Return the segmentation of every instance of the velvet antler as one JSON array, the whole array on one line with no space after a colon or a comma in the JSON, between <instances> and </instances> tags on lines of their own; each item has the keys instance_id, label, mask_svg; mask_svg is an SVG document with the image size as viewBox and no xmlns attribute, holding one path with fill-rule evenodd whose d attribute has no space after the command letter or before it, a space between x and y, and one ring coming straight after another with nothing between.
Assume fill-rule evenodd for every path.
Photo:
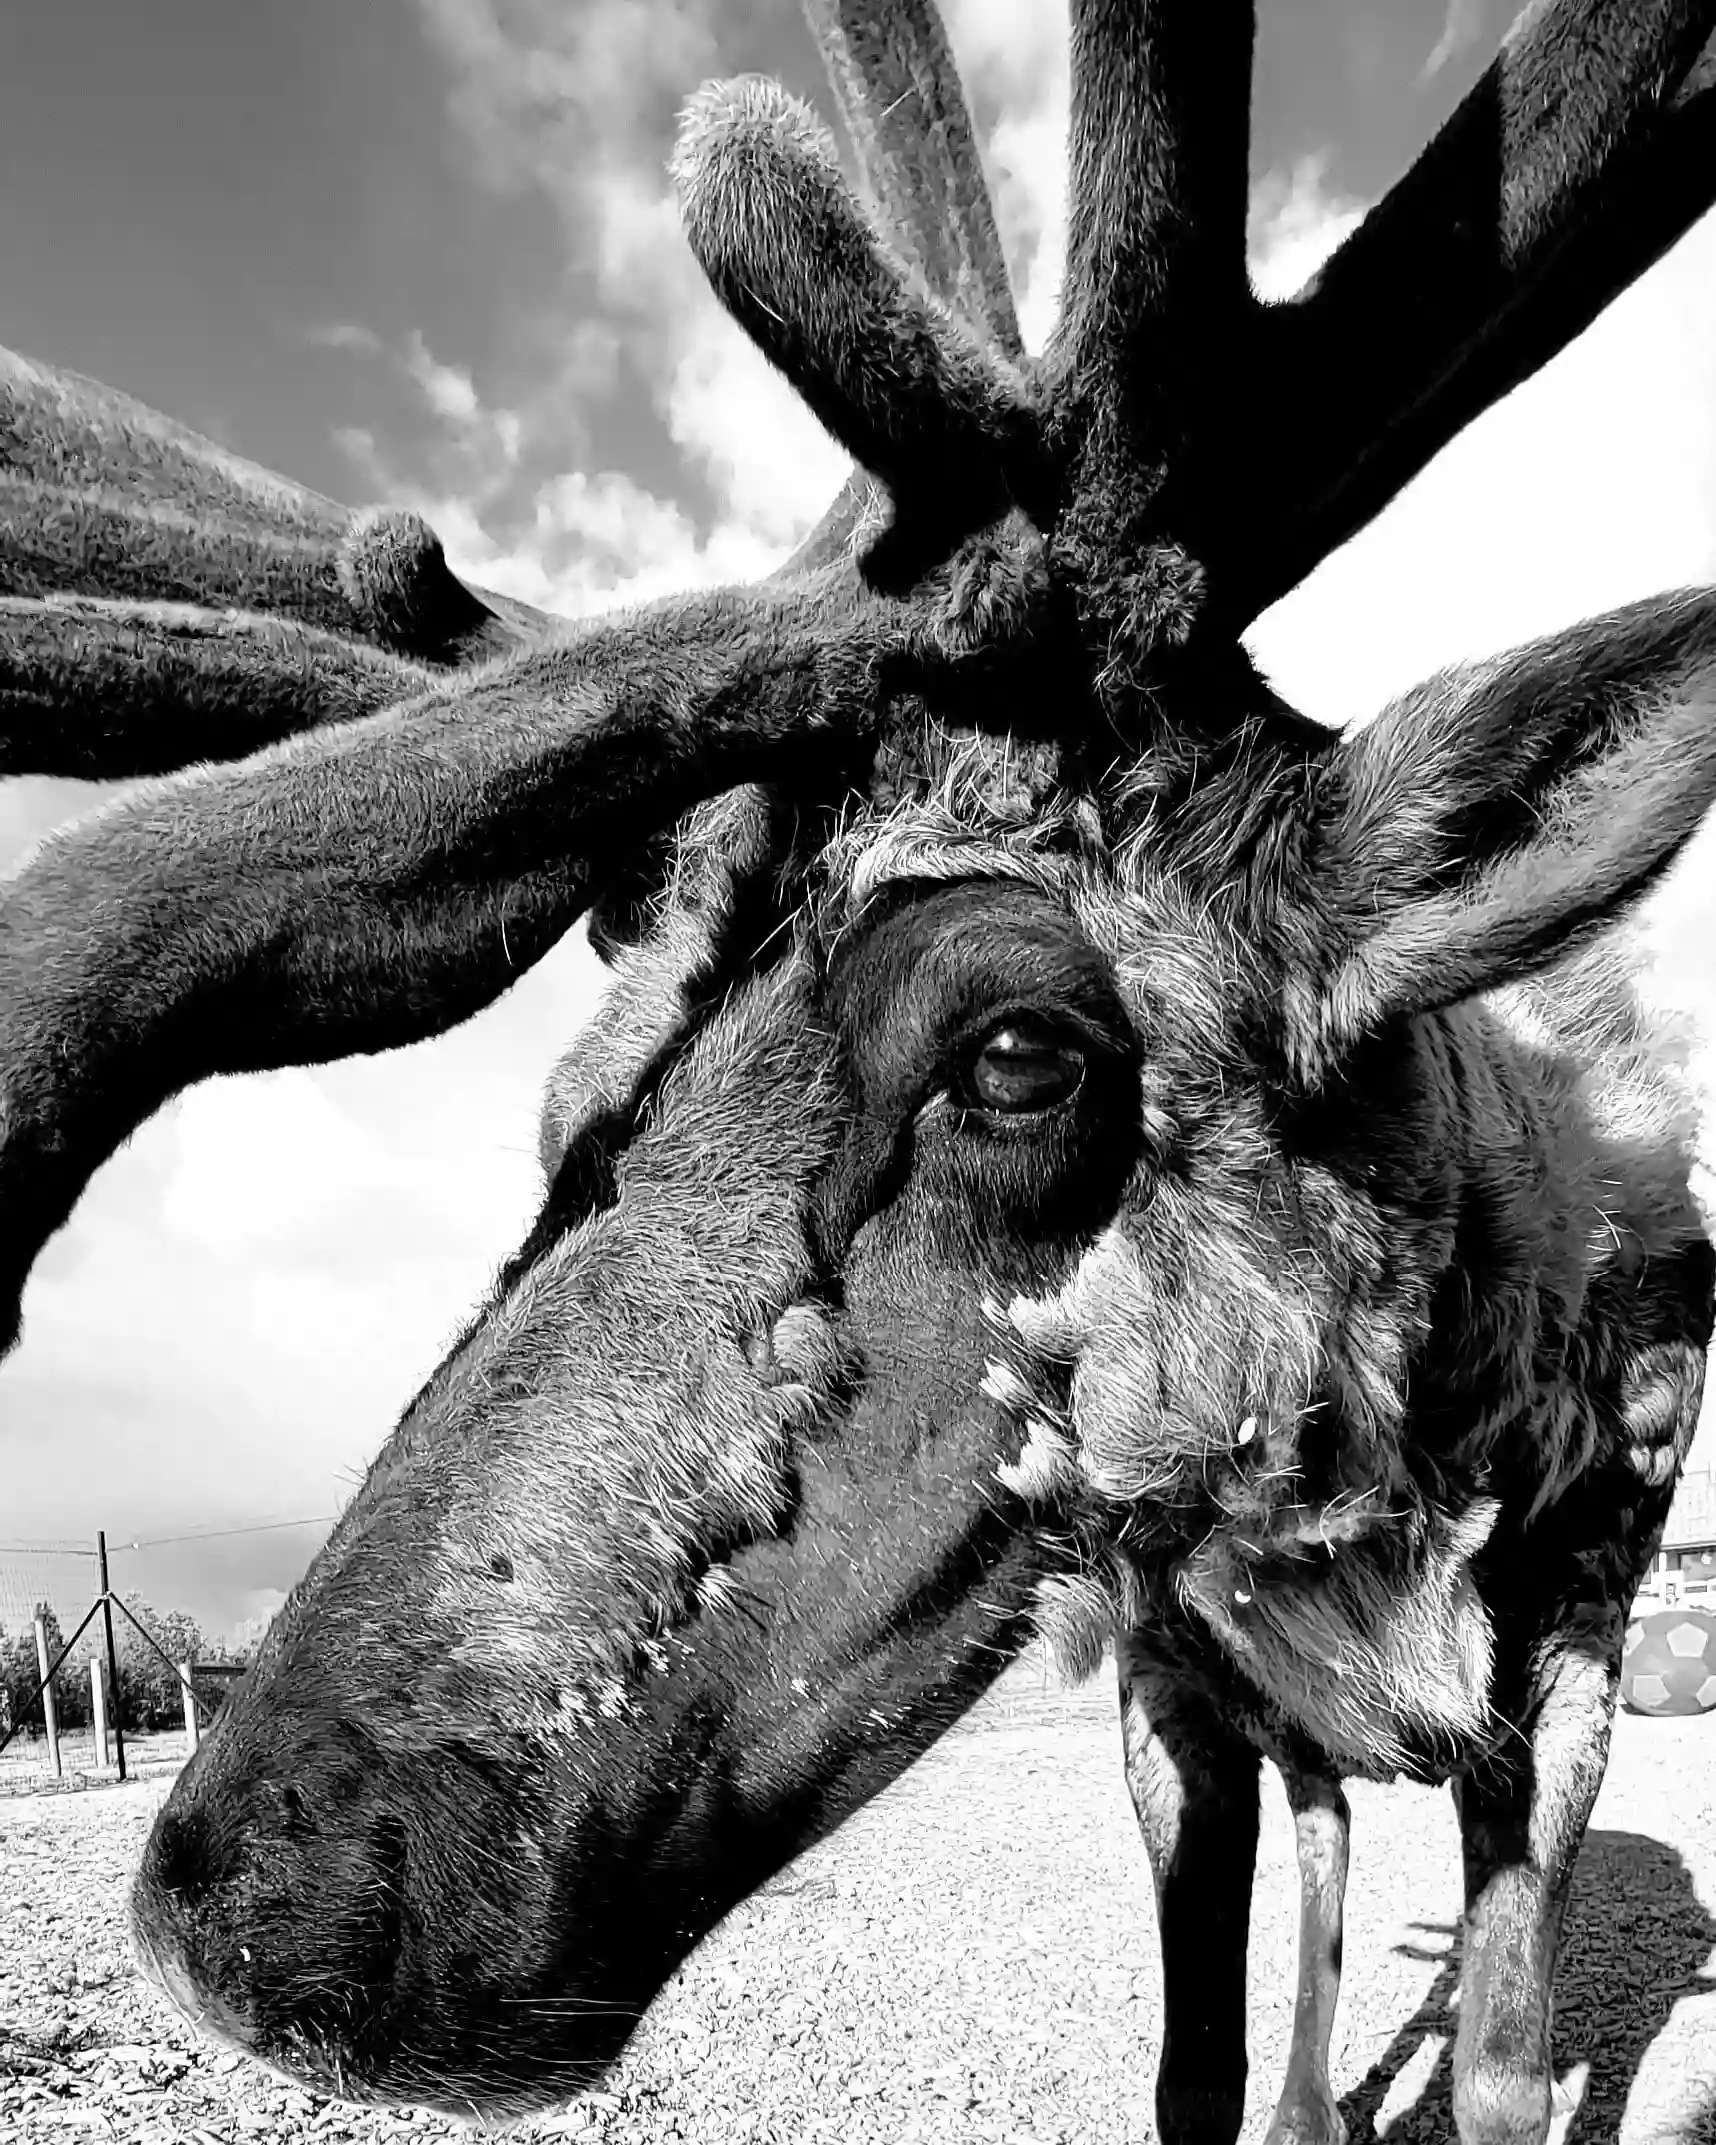
<instances>
[{"instance_id":1,"label":"velvet antler","mask_svg":"<svg viewBox=\"0 0 1716 2145\"><path fill-rule=\"evenodd\" d=\"M815 588L725 592L656 608L451 682L363 719L298 738L236 764L200 767L138 790L50 837L0 893L0 1347L14 1335L17 1292L41 1242L63 1222L95 1167L172 1093L204 1076L383 1050L444 1030L491 1002L566 931L628 854L700 799L763 777L834 789L899 692L931 688L940 706L961 705L963 662L942 652L916 611L874 602L856 608ZM992 676L964 719L1024 723L1028 702Z\"/></svg>"},{"instance_id":2,"label":"velvet antler","mask_svg":"<svg viewBox=\"0 0 1716 2145\"><path fill-rule=\"evenodd\" d=\"M706 86L688 108L674 162L687 238L722 302L859 462L885 482L896 503L895 526L868 556L872 584L902 590L943 559L962 536L1004 514L1014 497L1040 495L1038 421L1022 381L1009 363L982 343L889 251L841 175L832 146L805 107L765 79Z\"/></svg>"},{"instance_id":3,"label":"velvet antler","mask_svg":"<svg viewBox=\"0 0 1716 2145\"><path fill-rule=\"evenodd\" d=\"M1024 355L1011 290L961 84L936 10L929 0L898 0L882 9L869 0L804 0L805 15L822 49L834 94L857 155L862 182L881 224L932 293L1003 358L1016 364ZM862 464L819 524L778 573L786 579L849 555L855 531L880 508L876 485Z\"/></svg>"},{"instance_id":4,"label":"velvet antler","mask_svg":"<svg viewBox=\"0 0 1716 2145\"><path fill-rule=\"evenodd\" d=\"M1061 316L1049 349L1053 433L1076 469L1071 500L1076 565L1085 572L1138 544L1161 477L1216 431L1228 401L1250 301L1245 262L1250 90L1255 15L1249 0L1202 0L1193 8L1168 0L1072 0L1068 248ZM1183 543L1200 533L1184 527L1174 532Z\"/></svg>"},{"instance_id":5,"label":"velvet antler","mask_svg":"<svg viewBox=\"0 0 1716 2145\"><path fill-rule=\"evenodd\" d=\"M37 773L103 780L169 773L194 760L234 760L313 726L343 723L422 692L436 680L434 669L287 618L185 605L112 602L74 595L44 601L0 597L0 775Z\"/></svg>"},{"instance_id":6,"label":"velvet antler","mask_svg":"<svg viewBox=\"0 0 1716 2145\"><path fill-rule=\"evenodd\" d=\"M908 282L883 272L862 211L777 90L769 100L755 84L712 93L689 113L680 169L709 179L685 194L693 243L724 303L894 498L897 529L917 528L921 541L901 544L907 571L920 573L965 533L1017 505L1060 534L1079 583L1105 582L1098 607L1106 619L1116 606L1106 582L1116 553L1135 543L1171 444L1193 432L1196 409L1212 396L1209 360L1245 306L1244 246L1251 11L1239 0L1195 10L1084 0L1074 9L1072 226L1066 306L1050 359L1051 398L1020 395L1003 351L989 345L975 379L946 334L928 335ZM1119 602L1127 609L1181 612L1196 581L1177 554L1129 558ZM727 190L759 200L754 173L768 168L769 211L754 230L705 206ZM935 55L921 6L879 10L878 20L905 37L916 27L924 60ZM870 556L872 576L897 584L902 565L885 545ZM712 117L742 102L750 123L742 138ZM886 48L889 30L877 28L867 49ZM957 458L942 445L950 430L960 443Z\"/></svg>"},{"instance_id":7,"label":"velvet antler","mask_svg":"<svg viewBox=\"0 0 1716 2145\"><path fill-rule=\"evenodd\" d=\"M969 117L942 24L929 0L899 0L880 8L871 0L805 0L805 13L819 42L844 123L858 151L863 181L881 223L925 282L978 337L1014 363L1024 354L1013 298Z\"/></svg>"},{"instance_id":8,"label":"velvet antler","mask_svg":"<svg viewBox=\"0 0 1716 2145\"><path fill-rule=\"evenodd\" d=\"M1565 346L1716 200L1716 5L1710 0L1563 0L1526 9L1491 67L1419 159L1295 299L1269 309L1256 327L1247 394L1229 415L1243 434L1250 489L1247 512L1233 518L1221 591L1226 622L1241 628L1379 511L1458 430Z\"/></svg>"},{"instance_id":9,"label":"velvet antler","mask_svg":"<svg viewBox=\"0 0 1716 2145\"><path fill-rule=\"evenodd\" d=\"M200 757L236 757L314 724L342 721L421 690L429 675L529 646L551 622L526 607L475 593L450 572L437 537L414 513L355 513L244 461L121 394L0 350L0 771L124 777L163 771Z\"/></svg>"},{"instance_id":10,"label":"velvet antler","mask_svg":"<svg viewBox=\"0 0 1716 2145\"><path fill-rule=\"evenodd\" d=\"M715 283L768 356L806 385L825 421L894 493L897 518L931 422L923 398L938 396L963 448L964 512L943 515L947 543L995 504L987 473L1001 463L1010 500L1036 516L1079 603L1111 687L1139 684L1152 652L1201 631L1232 635L1370 517L1470 418L1542 363L1716 199L1715 0L1550 0L1527 10L1486 77L1413 168L1296 302L1267 308L1252 298L1243 268L1252 10L1245 0L1074 0L1069 252L1063 314L1032 395L1041 432L1033 454L1021 412L1001 451L993 409L951 361L925 364L922 322L848 235L866 227L825 166L811 185L784 154L765 243L735 223L724 230ZM875 383L890 375L914 384L892 420ZM824 282L820 247L831 215L843 235ZM920 8L900 5L877 19L918 21ZM819 349L814 384L799 353ZM1003 358L991 350L986 396Z\"/></svg>"},{"instance_id":11,"label":"velvet antler","mask_svg":"<svg viewBox=\"0 0 1716 2145\"><path fill-rule=\"evenodd\" d=\"M1068 700L1040 609L1023 621L1038 664L971 665L934 606L867 596L835 555L854 490L813 540L831 564L761 591L697 599L554 640L549 621L463 587L414 517L353 517L88 384L18 363L3 374L0 701L10 767L134 773L316 727L251 758L176 775L53 839L0 890L0 1207L8 1220L3 1293L105 1154L173 1089L210 1072L384 1048L465 1018L547 948L645 839L703 796L788 773L833 796L902 694L924 689L958 719L1020 729ZM1559 0L1527 18L1491 81L1295 310L1266 313L1243 282L1244 122L1252 16L1242 1L1080 0L1075 9L1073 227L1066 312L1042 380L1019 362L989 216L958 95L928 0L900 0L863 21L840 0L817 0L846 96L858 96L868 190L907 218L902 261L879 236L798 107L753 84L695 107L679 170L694 240L726 302L894 495L895 525L869 576L904 582L984 523L1022 506L1036 518L1123 695L1155 649L1260 600L1270 551L1238 507L1236 438L1274 488L1256 516L1305 565L1330 531L1353 525L1487 394L1523 375L1585 306L1582 276L1619 288L1716 189L1707 67L1695 66L1716 0L1646 0L1618 27L1593 0ZM1291 337L1307 381L1316 351L1360 340L1420 228L1439 316L1414 348L1386 343L1367 417L1337 383L1310 399L1299 439L1262 448L1236 415ZM905 169L904 83L944 124L935 153ZM1672 206L1642 208L1667 160ZM943 244L925 221L940 205L955 235Z\"/></svg>"}]
</instances>

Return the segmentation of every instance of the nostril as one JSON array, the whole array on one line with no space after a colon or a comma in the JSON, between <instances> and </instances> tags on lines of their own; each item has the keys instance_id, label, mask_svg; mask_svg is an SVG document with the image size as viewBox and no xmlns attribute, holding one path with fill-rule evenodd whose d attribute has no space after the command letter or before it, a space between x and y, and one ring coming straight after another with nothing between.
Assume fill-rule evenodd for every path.
<instances>
[{"instance_id":1,"label":"nostril","mask_svg":"<svg viewBox=\"0 0 1716 2145\"><path fill-rule=\"evenodd\" d=\"M188 1905L220 1881L219 1856L215 1848L213 1833L203 1813L195 1807L181 1811L168 1808L158 1817L145 1859L143 1875L149 1887Z\"/></svg>"},{"instance_id":2,"label":"nostril","mask_svg":"<svg viewBox=\"0 0 1716 2145\"><path fill-rule=\"evenodd\" d=\"M351 2065L397 2005L410 1972L412 1825L398 1810L365 1808L353 1776L325 1767L307 1779L268 1776L196 1787L182 1807L171 1801L159 1814L131 1896L131 1927L139 1968L201 2031L301 2075L336 2078L339 2064Z\"/></svg>"}]
</instances>

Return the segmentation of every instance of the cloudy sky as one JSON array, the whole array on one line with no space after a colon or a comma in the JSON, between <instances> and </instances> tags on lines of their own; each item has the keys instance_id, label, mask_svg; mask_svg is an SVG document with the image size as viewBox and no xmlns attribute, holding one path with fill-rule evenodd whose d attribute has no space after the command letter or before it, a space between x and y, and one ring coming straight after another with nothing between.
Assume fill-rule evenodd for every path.
<instances>
[{"instance_id":1,"label":"cloudy sky","mask_svg":"<svg viewBox=\"0 0 1716 2145\"><path fill-rule=\"evenodd\" d=\"M470 575L560 612L765 570L799 537L839 485L843 460L715 309L678 240L664 169L677 103L706 75L760 69L828 105L795 0L311 0L269 9L213 0L58 0L9 21L0 100L0 337L35 356L99 377L338 498L418 504ZM575 937L486 1015L440 1042L385 1058L205 1086L165 1111L102 1173L31 1284L24 1346L0 1371L0 1538L149 1538L330 1514L533 1212L535 1101L546 1070L599 987L594 962ZM1359 718L1437 663L1511 643L1639 594L1716 573L1716 223L1707 221L1557 364L1468 432L1389 514L1256 628L1254 648L1284 691L1326 720ZM1294 286L1415 153L1490 57L1512 1L1284 0L1263 10L1253 153L1255 274L1272 291ZM1066 49L1060 0L943 0L979 126L1029 340L1052 322L1060 249ZM121 1576L222 1626L269 1609L315 1543L313 1527L172 1546L122 1565ZM1707 988L1716 865L1701 851L1662 900L1657 931L1666 988L1689 1000ZM0 783L0 866L95 794L78 784Z\"/></svg>"}]
</instances>

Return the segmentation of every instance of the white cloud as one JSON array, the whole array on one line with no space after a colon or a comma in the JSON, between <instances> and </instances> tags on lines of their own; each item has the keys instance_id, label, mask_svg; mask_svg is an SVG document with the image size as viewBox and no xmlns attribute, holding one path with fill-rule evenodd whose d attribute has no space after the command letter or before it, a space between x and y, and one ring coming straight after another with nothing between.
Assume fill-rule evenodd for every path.
<instances>
[{"instance_id":1,"label":"white cloud","mask_svg":"<svg viewBox=\"0 0 1716 2145\"><path fill-rule=\"evenodd\" d=\"M1484 0L1447 0L1444 26L1440 37L1424 66L1423 75L1427 79L1435 75L1480 38L1485 26Z\"/></svg>"},{"instance_id":2,"label":"white cloud","mask_svg":"<svg viewBox=\"0 0 1716 2145\"><path fill-rule=\"evenodd\" d=\"M314 347L344 351L375 358L383 353L381 341L374 331L363 325L354 323L331 323L306 329L303 335L304 341Z\"/></svg>"},{"instance_id":3,"label":"white cloud","mask_svg":"<svg viewBox=\"0 0 1716 2145\"><path fill-rule=\"evenodd\" d=\"M339 1229L341 1209L361 1210L410 1190L413 1175L407 1158L364 1133L310 1071L291 1069L267 1075L213 1081L188 1092L171 1120L177 1146L175 1166L159 1214L167 1231L204 1248L277 1251L300 1241L319 1257L318 1230Z\"/></svg>"},{"instance_id":4,"label":"white cloud","mask_svg":"<svg viewBox=\"0 0 1716 2145\"><path fill-rule=\"evenodd\" d=\"M408 338L403 361L410 376L416 382L433 412L453 425L468 426L478 417L481 408L472 376L462 368L441 363L432 356L420 331L413 330Z\"/></svg>"},{"instance_id":5,"label":"white cloud","mask_svg":"<svg viewBox=\"0 0 1716 2145\"><path fill-rule=\"evenodd\" d=\"M1326 158L1311 156L1287 171L1270 171L1254 186L1249 206L1248 264L1252 285L1260 297L1272 300L1284 299L1299 291L1333 250L1363 219L1364 205L1335 195L1326 187Z\"/></svg>"},{"instance_id":6,"label":"white cloud","mask_svg":"<svg viewBox=\"0 0 1716 2145\"><path fill-rule=\"evenodd\" d=\"M504 548L492 545L481 565L471 553L471 573L498 589L567 616L579 616L616 603L645 601L702 584L746 580L767 571L776 562L773 552L745 540L743 531L724 524L702 538L685 511L615 471L591 477L576 471L549 481L535 495L535 520L527 535ZM468 553L450 547L450 555L463 562Z\"/></svg>"},{"instance_id":7,"label":"white cloud","mask_svg":"<svg viewBox=\"0 0 1716 2145\"><path fill-rule=\"evenodd\" d=\"M752 541L764 572L799 542L844 485L851 462L733 321L717 313L679 356L665 390L664 403L672 438L707 478L719 501L722 521Z\"/></svg>"},{"instance_id":8,"label":"white cloud","mask_svg":"<svg viewBox=\"0 0 1716 2145\"><path fill-rule=\"evenodd\" d=\"M562 614L767 573L799 542L844 484L849 462L713 299L685 244L665 167L664 121L689 86L719 64L707 5L643 11L627 0L592 0L574 11L541 0L419 0L425 27L452 67L451 111L480 171L493 185L539 189L562 213L572 266L594 282L601 317L566 321L565 358L531 409L488 409L470 373L439 360L415 332L398 360L449 432L445 448L406 474L370 428L348 427L335 435L373 497L418 508L438 531L455 568L482 584ZM602 460L601 447L575 413L581 390L611 379L619 350L648 388L668 439L713 500L696 518L677 490L651 490ZM339 347L376 351L365 329L321 331ZM584 449L570 469L562 452L570 430ZM552 454L553 474L527 479Z\"/></svg>"},{"instance_id":9,"label":"white cloud","mask_svg":"<svg viewBox=\"0 0 1716 2145\"><path fill-rule=\"evenodd\" d=\"M527 1230L540 1194L535 1135L540 1092L551 1065L589 1011L599 984L594 958L576 933L485 1013L429 1045L325 1067L204 1083L149 1121L98 1174L69 1226L39 1265L25 1297L25 1342L0 1375L0 1416L10 1451L41 1451L44 1467L15 1472L15 1532L165 1531L202 1522L330 1511ZM49 1462L75 1419L81 1465L74 1478Z\"/></svg>"},{"instance_id":10,"label":"white cloud","mask_svg":"<svg viewBox=\"0 0 1716 2145\"><path fill-rule=\"evenodd\" d=\"M420 457L446 486L488 497L504 486L521 456L525 424L517 411L485 404L469 370L437 359L420 330L412 329L400 350L391 350L368 329L344 326L313 331L313 339L327 346L386 363L411 382L421 402L440 426L440 438ZM396 502L413 487L396 477L372 427L337 427L331 437L375 494Z\"/></svg>"}]
</instances>

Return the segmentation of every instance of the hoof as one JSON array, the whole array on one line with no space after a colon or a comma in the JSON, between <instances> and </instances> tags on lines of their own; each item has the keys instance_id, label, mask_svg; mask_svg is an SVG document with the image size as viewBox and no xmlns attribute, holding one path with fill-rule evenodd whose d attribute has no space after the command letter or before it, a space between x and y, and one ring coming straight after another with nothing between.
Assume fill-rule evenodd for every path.
<instances>
[{"instance_id":1,"label":"hoof","mask_svg":"<svg viewBox=\"0 0 1716 2145\"><path fill-rule=\"evenodd\" d=\"M1549 2075L1498 2070L1474 2070L1455 2080L1454 2095L1455 2126L1459 2145L1545 2145L1552 2119L1552 2083Z\"/></svg>"}]
</instances>

